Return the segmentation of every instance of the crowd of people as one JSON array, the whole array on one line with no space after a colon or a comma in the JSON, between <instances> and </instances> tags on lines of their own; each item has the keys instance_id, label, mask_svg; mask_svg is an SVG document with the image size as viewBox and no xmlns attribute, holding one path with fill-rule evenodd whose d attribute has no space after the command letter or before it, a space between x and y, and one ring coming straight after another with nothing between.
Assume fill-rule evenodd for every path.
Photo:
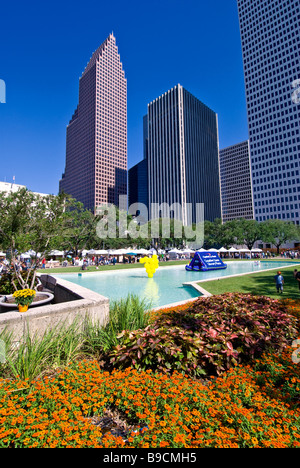
<instances>
[{"instance_id":1,"label":"crowd of people","mask_svg":"<svg viewBox=\"0 0 300 468\"><path fill-rule=\"evenodd\" d=\"M15 264L14 266L12 262L11 263L6 259L4 259L0 261L0 276L13 270L18 272L21 271L27 271L29 267L29 265L24 261L18 260Z\"/></svg>"}]
</instances>

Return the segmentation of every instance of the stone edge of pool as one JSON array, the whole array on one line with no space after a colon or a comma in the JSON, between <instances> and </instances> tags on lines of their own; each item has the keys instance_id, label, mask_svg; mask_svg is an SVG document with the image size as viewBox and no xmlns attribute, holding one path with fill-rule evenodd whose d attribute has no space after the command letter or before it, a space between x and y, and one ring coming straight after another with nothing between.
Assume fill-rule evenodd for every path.
<instances>
[{"instance_id":1,"label":"stone edge of pool","mask_svg":"<svg viewBox=\"0 0 300 468\"><path fill-rule=\"evenodd\" d=\"M227 276L213 278L209 279L193 281L194 282L187 282L183 283L183 286L188 286L192 287L202 294L202 297L212 297L212 294L200 286L199 287L199 283L202 283L215 281L227 279L236 277L240 277L254 274L262 272L266 272L273 271L278 269L278 267L277 267L254 272L250 272L238 274ZM300 262L291 261L289 265L283 266L279 268L283 269L290 268L291 265L300 266ZM280 260L277 261L280 262ZM284 263L284 261L281 262ZM190 301L185 301L188 302Z\"/></svg>"}]
</instances>

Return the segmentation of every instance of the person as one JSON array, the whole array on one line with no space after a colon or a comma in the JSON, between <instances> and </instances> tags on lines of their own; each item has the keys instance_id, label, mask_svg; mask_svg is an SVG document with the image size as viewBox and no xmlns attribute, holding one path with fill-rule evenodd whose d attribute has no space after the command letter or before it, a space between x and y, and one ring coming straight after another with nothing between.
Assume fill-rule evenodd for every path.
<instances>
[{"instance_id":1,"label":"person","mask_svg":"<svg viewBox=\"0 0 300 468\"><path fill-rule=\"evenodd\" d=\"M284 279L281 273L282 272L278 272L276 276L275 277L277 292L281 294L283 293Z\"/></svg>"},{"instance_id":2,"label":"person","mask_svg":"<svg viewBox=\"0 0 300 468\"><path fill-rule=\"evenodd\" d=\"M299 270L294 270L294 276L296 280L297 282L298 280L299 289L300 291L300 272L297 271Z\"/></svg>"}]
</instances>

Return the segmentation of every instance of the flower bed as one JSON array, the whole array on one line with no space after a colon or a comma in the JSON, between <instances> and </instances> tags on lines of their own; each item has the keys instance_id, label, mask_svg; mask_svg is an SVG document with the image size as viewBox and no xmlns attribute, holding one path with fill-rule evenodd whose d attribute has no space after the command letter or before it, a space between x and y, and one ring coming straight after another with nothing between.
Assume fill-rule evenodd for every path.
<instances>
[{"instance_id":1,"label":"flower bed","mask_svg":"<svg viewBox=\"0 0 300 468\"><path fill-rule=\"evenodd\" d=\"M108 373L101 370L96 362L81 362L77 368L64 370L54 377L28 385L27 381L2 382L0 386L0 447L64 447L153 448L157 447L174 448L200 448L204 447L219 448L254 448L258 447L287 448L300 447L300 411L294 397L300 386L299 366L292 365L291 357L292 349L288 349L279 359L267 354L262 361L255 362L261 368L239 366L206 385L177 373L170 376L148 372L140 372L130 369ZM89 418L103 415L107 408L116 409L128 419L128 425L137 423L142 431L128 433L126 438L102 432L100 427L93 425ZM262 366L270 370L262 372Z\"/></svg>"},{"instance_id":2,"label":"flower bed","mask_svg":"<svg viewBox=\"0 0 300 468\"><path fill-rule=\"evenodd\" d=\"M177 370L191 376L208 375L218 375L239 363L247 363L252 359L259 356L266 350L281 350L294 340L298 335L297 325L298 321L296 317L292 316L282 302L265 297L235 294L228 294L209 298L201 298L188 306L169 310L163 310L154 317L154 321L145 329L132 332L125 330L119 338L119 345L113 350L111 361L113 365L124 368L133 366L139 370L153 369L163 372L170 372Z\"/></svg>"},{"instance_id":3,"label":"flower bed","mask_svg":"<svg viewBox=\"0 0 300 468\"><path fill-rule=\"evenodd\" d=\"M171 347L186 345L189 349L180 374L173 366L163 366L163 372L157 372L161 361L149 363L149 369L120 368L122 364L133 350L129 347L123 354L124 358L111 373L104 370L105 361L100 363L93 359L75 362L66 369L53 372L53 376L33 381L17 379L0 379L0 448L50 447L149 448L255 448L259 447L286 448L300 447L300 367L295 360L295 350L291 345L299 330L299 319L289 314L285 304L279 301L250 296L227 295L208 299L202 299L192 304L158 312L152 318L151 328L132 333L148 333L147 351L144 356L150 356L154 349L171 348L164 353L172 358L182 351ZM192 334L199 335L201 327L201 341L206 340L206 347L214 353L212 363L219 362L220 355L226 371L215 365L206 366L205 380L192 378L186 371L197 356L193 352L193 346L197 344ZM169 341L158 342L150 333L154 326L160 327ZM236 364L229 359L225 349L238 351L243 363ZM112 429L113 417L119 427ZM139 359L138 348L135 348L135 359ZM173 340L175 327L177 332L175 345ZM164 363L172 361L163 357Z\"/></svg>"}]
</instances>

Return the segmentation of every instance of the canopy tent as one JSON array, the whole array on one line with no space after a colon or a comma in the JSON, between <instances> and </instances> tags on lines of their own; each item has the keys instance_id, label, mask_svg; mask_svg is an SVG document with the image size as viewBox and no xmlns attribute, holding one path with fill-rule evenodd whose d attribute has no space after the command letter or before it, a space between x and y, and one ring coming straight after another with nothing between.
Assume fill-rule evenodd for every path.
<instances>
[{"instance_id":1,"label":"canopy tent","mask_svg":"<svg viewBox=\"0 0 300 468\"><path fill-rule=\"evenodd\" d=\"M28 253L24 253L20 255L21 259L30 259L31 257Z\"/></svg>"},{"instance_id":2,"label":"canopy tent","mask_svg":"<svg viewBox=\"0 0 300 468\"><path fill-rule=\"evenodd\" d=\"M139 249L138 251L137 249L137 254L140 255L148 255L152 254L152 252L145 249Z\"/></svg>"},{"instance_id":3,"label":"canopy tent","mask_svg":"<svg viewBox=\"0 0 300 468\"><path fill-rule=\"evenodd\" d=\"M184 253L182 251L176 248L173 249L168 252L170 254L171 253L180 254Z\"/></svg>"},{"instance_id":4,"label":"canopy tent","mask_svg":"<svg viewBox=\"0 0 300 468\"><path fill-rule=\"evenodd\" d=\"M241 251L236 249L237 248L231 247L228 252L233 253L238 253Z\"/></svg>"},{"instance_id":5,"label":"canopy tent","mask_svg":"<svg viewBox=\"0 0 300 468\"><path fill-rule=\"evenodd\" d=\"M51 251L49 255L52 256L59 256L63 257L65 255L64 251L54 250L52 251Z\"/></svg>"},{"instance_id":6,"label":"canopy tent","mask_svg":"<svg viewBox=\"0 0 300 468\"><path fill-rule=\"evenodd\" d=\"M183 253L185 254L186 253L195 253L195 251L191 249L187 248L185 249L183 249Z\"/></svg>"},{"instance_id":7,"label":"canopy tent","mask_svg":"<svg viewBox=\"0 0 300 468\"><path fill-rule=\"evenodd\" d=\"M124 255L128 252L127 251L126 249L119 249L115 250L109 250L108 253L109 255L113 255L118 256Z\"/></svg>"},{"instance_id":8,"label":"canopy tent","mask_svg":"<svg viewBox=\"0 0 300 468\"><path fill-rule=\"evenodd\" d=\"M228 253L228 250L226 248L223 247L217 251L220 253Z\"/></svg>"},{"instance_id":9,"label":"canopy tent","mask_svg":"<svg viewBox=\"0 0 300 468\"><path fill-rule=\"evenodd\" d=\"M264 251L261 249L255 248L257 249L252 249L251 252L256 253L261 253Z\"/></svg>"},{"instance_id":10,"label":"canopy tent","mask_svg":"<svg viewBox=\"0 0 300 468\"><path fill-rule=\"evenodd\" d=\"M106 250L98 250L92 249L87 252L87 255L108 255L109 252Z\"/></svg>"},{"instance_id":11,"label":"canopy tent","mask_svg":"<svg viewBox=\"0 0 300 468\"><path fill-rule=\"evenodd\" d=\"M132 256L136 256L138 255L138 251L133 249L132 250L128 250L126 251L126 255Z\"/></svg>"},{"instance_id":12,"label":"canopy tent","mask_svg":"<svg viewBox=\"0 0 300 468\"><path fill-rule=\"evenodd\" d=\"M0 252L0 257L6 257L6 253Z\"/></svg>"},{"instance_id":13,"label":"canopy tent","mask_svg":"<svg viewBox=\"0 0 300 468\"><path fill-rule=\"evenodd\" d=\"M214 253L218 252L218 250L213 248L208 251L210 252L214 252Z\"/></svg>"}]
</instances>

